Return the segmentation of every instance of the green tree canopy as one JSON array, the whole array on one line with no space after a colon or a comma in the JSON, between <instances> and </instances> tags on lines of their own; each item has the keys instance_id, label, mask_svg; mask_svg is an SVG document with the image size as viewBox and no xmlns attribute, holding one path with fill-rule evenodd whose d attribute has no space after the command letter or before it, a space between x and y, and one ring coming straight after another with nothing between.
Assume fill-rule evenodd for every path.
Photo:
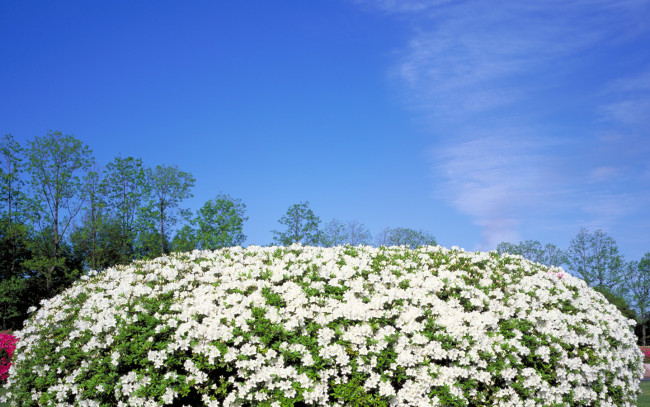
<instances>
[{"instance_id":1,"label":"green tree canopy","mask_svg":"<svg viewBox=\"0 0 650 407\"><path fill-rule=\"evenodd\" d=\"M174 237L171 242L171 251L176 252L190 252L196 249L198 245L197 241L196 230L189 225L185 225L177 231Z\"/></svg>"},{"instance_id":2,"label":"green tree canopy","mask_svg":"<svg viewBox=\"0 0 650 407\"><path fill-rule=\"evenodd\" d=\"M348 221L345 224L337 219L333 219L333 220L324 225L321 231L321 244L325 247L330 247L347 244L354 246L357 246L363 244L369 244L371 236L367 228L356 220Z\"/></svg>"},{"instance_id":3,"label":"green tree canopy","mask_svg":"<svg viewBox=\"0 0 650 407\"><path fill-rule=\"evenodd\" d=\"M133 260L134 254L134 247L136 239L136 217L139 210L143 205L148 192L148 187L143 164L141 159L132 157L117 157L106 165L105 175L101 185L107 208L112 212L114 217L119 220L119 234L115 237L116 243L120 248L120 263L127 263Z\"/></svg>"},{"instance_id":4,"label":"green tree canopy","mask_svg":"<svg viewBox=\"0 0 650 407\"><path fill-rule=\"evenodd\" d=\"M161 254L169 253L166 246L167 238L167 233L176 223L180 217L187 217L190 212L179 207L182 201L193 196L191 190L195 184L195 179L192 174L182 171L176 166L157 165L154 169L146 169L146 177L150 192L149 209L143 213L146 216L155 217L155 223L157 224L159 236L158 241Z\"/></svg>"},{"instance_id":5,"label":"green tree canopy","mask_svg":"<svg viewBox=\"0 0 650 407\"><path fill-rule=\"evenodd\" d=\"M332 247L342 245L347 243L346 227L340 220L334 219L329 222L325 224L321 232L321 245L324 247Z\"/></svg>"},{"instance_id":6,"label":"green tree canopy","mask_svg":"<svg viewBox=\"0 0 650 407\"><path fill-rule=\"evenodd\" d=\"M399 227L397 228L386 228L379 233L376 238L377 244L381 246L397 246L404 245L413 248L430 245L437 245L435 238L427 232L420 230Z\"/></svg>"},{"instance_id":7,"label":"green tree canopy","mask_svg":"<svg viewBox=\"0 0 650 407\"><path fill-rule=\"evenodd\" d=\"M624 261L614 240L601 230L591 232L582 227L575 238L571 240L570 245L566 254L567 263L570 270L583 279L591 286L605 289L612 293L621 294L619 291L624 278Z\"/></svg>"},{"instance_id":8,"label":"green tree canopy","mask_svg":"<svg viewBox=\"0 0 650 407\"><path fill-rule=\"evenodd\" d=\"M309 207L309 202L305 201L291 206L287 211L285 215L280 218L279 223L285 227L282 231L273 230L274 240L277 244L286 246L295 243L301 243L305 245L319 245L320 241L320 233L319 228L320 220Z\"/></svg>"},{"instance_id":9,"label":"green tree canopy","mask_svg":"<svg viewBox=\"0 0 650 407\"><path fill-rule=\"evenodd\" d=\"M43 257L33 264L42 271L45 278L47 294L53 294L53 284L55 271L65 264L60 258L64 236L72 224L73 219L81 212L86 196L87 180L86 176L94 161L90 148L72 135L64 135L58 132L48 132L45 137L39 137L30 142L27 150L28 164L27 170L31 176L32 207L35 223L40 230Z\"/></svg>"},{"instance_id":10,"label":"green tree canopy","mask_svg":"<svg viewBox=\"0 0 650 407\"><path fill-rule=\"evenodd\" d=\"M4 135L0 141L0 234L2 238L1 268L0 273L3 279L24 274L22 270L22 262L26 260L25 253L29 232L26 225L27 219L27 197L23 190L24 182L22 178L24 167L24 151L11 135Z\"/></svg>"},{"instance_id":11,"label":"green tree canopy","mask_svg":"<svg viewBox=\"0 0 650 407\"><path fill-rule=\"evenodd\" d=\"M26 196L23 189L24 183L22 176L24 169L24 151L17 141L9 134L2 137L0 141L0 201L2 204L1 212L8 218L9 222L19 222L24 219L25 211Z\"/></svg>"},{"instance_id":12,"label":"green tree canopy","mask_svg":"<svg viewBox=\"0 0 650 407\"><path fill-rule=\"evenodd\" d=\"M559 266L563 264L564 260L564 253L553 244L546 244L544 247L538 240L529 240L525 241L521 241L517 244L506 242L498 243L496 251L501 254L506 253L516 255L520 255L529 260L550 266Z\"/></svg>"},{"instance_id":13,"label":"green tree canopy","mask_svg":"<svg viewBox=\"0 0 650 407\"><path fill-rule=\"evenodd\" d=\"M202 249L209 250L213 250L224 247L229 247L241 245L246 240L246 236L243 232L243 223L249 219L245 215L246 205L239 199L235 199L228 195L220 194L213 199L206 202L197 212L194 222L197 226L196 235L198 246Z\"/></svg>"},{"instance_id":14,"label":"green tree canopy","mask_svg":"<svg viewBox=\"0 0 650 407\"><path fill-rule=\"evenodd\" d=\"M355 220L347 221L347 243L353 246L364 245L370 244L371 234L367 227L362 223Z\"/></svg>"},{"instance_id":15,"label":"green tree canopy","mask_svg":"<svg viewBox=\"0 0 650 407\"><path fill-rule=\"evenodd\" d=\"M647 341L647 336L646 327L650 319L650 252L646 252L640 261L632 261L627 264L627 273L625 279L625 291L633 308L637 311L636 316L641 329L641 344L646 347Z\"/></svg>"}]
</instances>

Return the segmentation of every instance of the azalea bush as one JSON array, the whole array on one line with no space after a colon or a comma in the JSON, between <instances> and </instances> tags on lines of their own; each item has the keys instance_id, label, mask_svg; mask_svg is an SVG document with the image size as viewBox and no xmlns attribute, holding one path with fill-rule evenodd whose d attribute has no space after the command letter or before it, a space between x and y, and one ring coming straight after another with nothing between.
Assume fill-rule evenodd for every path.
<instances>
[{"instance_id":1,"label":"azalea bush","mask_svg":"<svg viewBox=\"0 0 650 407\"><path fill-rule=\"evenodd\" d=\"M8 377L8 372L10 368L11 364L11 359L15 349L18 338L7 332L2 332L0 335L0 383L3 383Z\"/></svg>"},{"instance_id":2,"label":"azalea bush","mask_svg":"<svg viewBox=\"0 0 650 407\"><path fill-rule=\"evenodd\" d=\"M644 356L644 363L650 363L650 347L641 346L640 348Z\"/></svg>"},{"instance_id":3,"label":"azalea bush","mask_svg":"<svg viewBox=\"0 0 650 407\"><path fill-rule=\"evenodd\" d=\"M21 338L8 383L7 400L18 406L183 406L492 406L635 406L642 369L642 357L629 321L600 294L558 268L549 268L519 257L428 246L417 249L357 247L316 248L296 245L288 247L253 247L178 254L86 276L67 291L43 303L17 335Z\"/></svg>"}]
</instances>

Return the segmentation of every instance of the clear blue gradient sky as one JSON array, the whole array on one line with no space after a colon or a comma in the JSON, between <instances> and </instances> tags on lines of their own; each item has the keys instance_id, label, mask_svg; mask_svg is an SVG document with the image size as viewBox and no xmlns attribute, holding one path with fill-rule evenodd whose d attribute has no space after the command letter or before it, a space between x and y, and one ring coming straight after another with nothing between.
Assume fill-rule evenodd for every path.
<instances>
[{"instance_id":1,"label":"clear blue gradient sky","mask_svg":"<svg viewBox=\"0 0 650 407\"><path fill-rule=\"evenodd\" d=\"M358 220L375 234L385 227L408 227L430 231L442 245L489 251L499 242L533 239L566 247L581 226L603 230L615 238L627 259L639 259L650 247L650 2L637 0L455 1L280 0L276 1L3 1L0 11L0 134L12 133L22 143L53 129L86 141L101 166L119 155L141 157L147 165L177 165L197 178L194 196L186 205L194 210L221 191L241 199L247 205L246 244L270 244L277 221L291 205L307 199L321 220Z\"/></svg>"}]
</instances>

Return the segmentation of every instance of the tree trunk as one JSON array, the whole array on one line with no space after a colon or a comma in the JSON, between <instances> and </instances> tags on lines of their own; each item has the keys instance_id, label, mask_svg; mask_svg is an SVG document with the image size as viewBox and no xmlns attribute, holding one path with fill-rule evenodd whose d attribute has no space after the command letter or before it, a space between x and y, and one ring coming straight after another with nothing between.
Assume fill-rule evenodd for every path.
<instances>
[{"instance_id":1,"label":"tree trunk","mask_svg":"<svg viewBox=\"0 0 650 407\"><path fill-rule=\"evenodd\" d=\"M122 242L122 261L126 260L127 253L128 251L127 246L128 232L128 228L127 226L128 222L126 210L127 195L126 188L126 184L123 180L122 187L122 198L123 208L121 209L122 213L122 236L121 234Z\"/></svg>"},{"instance_id":2,"label":"tree trunk","mask_svg":"<svg viewBox=\"0 0 650 407\"><path fill-rule=\"evenodd\" d=\"M96 247L96 223L95 204L93 201L91 204L91 228L92 235L91 239L92 243L92 255L91 259L92 263L92 269L97 270Z\"/></svg>"},{"instance_id":3,"label":"tree trunk","mask_svg":"<svg viewBox=\"0 0 650 407\"><path fill-rule=\"evenodd\" d=\"M163 203L161 199L160 204L160 237L161 241L160 243L161 255L165 255L164 246L164 224Z\"/></svg>"},{"instance_id":4,"label":"tree trunk","mask_svg":"<svg viewBox=\"0 0 650 407\"><path fill-rule=\"evenodd\" d=\"M55 200L53 214L54 214L53 231L53 242L54 248L52 264L49 269L48 277L47 275L46 280L46 290L48 297L52 295L52 280L56 266L57 262L59 249L60 239L58 233L58 210L59 206L57 200Z\"/></svg>"}]
</instances>

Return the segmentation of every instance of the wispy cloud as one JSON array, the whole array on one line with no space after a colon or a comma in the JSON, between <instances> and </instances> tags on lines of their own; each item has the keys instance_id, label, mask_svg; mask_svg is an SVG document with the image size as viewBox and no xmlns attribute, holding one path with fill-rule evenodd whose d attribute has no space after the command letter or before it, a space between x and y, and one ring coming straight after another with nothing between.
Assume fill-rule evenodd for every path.
<instances>
[{"instance_id":1,"label":"wispy cloud","mask_svg":"<svg viewBox=\"0 0 650 407\"><path fill-rule=\"evenodd\" d=\"M387 13L393 14L398 13L405 13L422 12L437 7L454 2L454 0L378 0L370 1L358 0L357 3L365 4L369 4Z\"/></svg>"},{"instance_id":2,"label":"wispy cloud","mask_svg":"<svg viewBox=\"0 0 650 407\"><path fill-rule=\"evenodd\" d=\"M438 193L483 228L483 248L493 248L499 241L519 239L523 224L544 216L546 225L566 223L570 217L586 224L598 223L601 228L613 227L617 221L644 208L650 199L647 176L649 159L639 163L638 152L650 149L650 70L635 66L633 58L608 70L604 64L621 58L621 47L649 47L650 43L646 38L650 27L644 18L650 11L650 2L637 0L597 0L501 1L381 1L363 2L374 5L384 13L397 15L413 27L413 34L392 70L393 77L401 84L410 107L429 118L437 136L431 155Z\"/></svg>"},{"instance_id":3,"label":"wispy cloud","mask_svg":"<svg viewBox=\"0 0 650 407\"><path fill-rule=\"evenodd\" d=\"M460 211L473 217L475 221L483 230L483 241L480 248L487 249L494 248L501 241L518 241L521 237L517 231L525 218L532 216L544 216L547 211L552 208L554 200L565 189L557 167L557 162L549 157L549 150L556 148L561 141L541 138L531 136L529 131L517 128L496 130L492 135L483 130L480 137L471 136L464 141L451 143L441 148L433 148L432 155L436 175L443 180L437 186L441 196L447 196L450 202Z\"/></svg>"},{"instance_id":4,"label":"wispy cloud","mask_svg":"<svg viewBox=\"0 0 650 407\"><path fill-rule=\"evenodd\" d=\"M640 130L647 131L650 124L650 67L647 67L639 73L626 77L614 79L609 82L601 93L603 100L599 109L602 120L611 122L615 125L622 125L635 130Z\"/></svg>"},{"instance_id":5,"label":"wispy cloud","mask_svg":"<svg viewBox=\"0 0 650 407\"><path fill-rule=\"evenodd\" d=\"M619 13L609 13L615 2L591 2L587 5L582 1L512 2L479 2L472 1L454 3L435 12L416 15L417 32L407 46L403 59L395 71L409 89L411 99L415 105L427 109L435 108L436 118L462 118L466 115L526 101L534 97L536 91L562 86L563 77L583 68L580 53L591 50L617 38L626 36L627 32L621 32L625 18L633 7L618 6Z\"/></svg>"}]
</instances>

